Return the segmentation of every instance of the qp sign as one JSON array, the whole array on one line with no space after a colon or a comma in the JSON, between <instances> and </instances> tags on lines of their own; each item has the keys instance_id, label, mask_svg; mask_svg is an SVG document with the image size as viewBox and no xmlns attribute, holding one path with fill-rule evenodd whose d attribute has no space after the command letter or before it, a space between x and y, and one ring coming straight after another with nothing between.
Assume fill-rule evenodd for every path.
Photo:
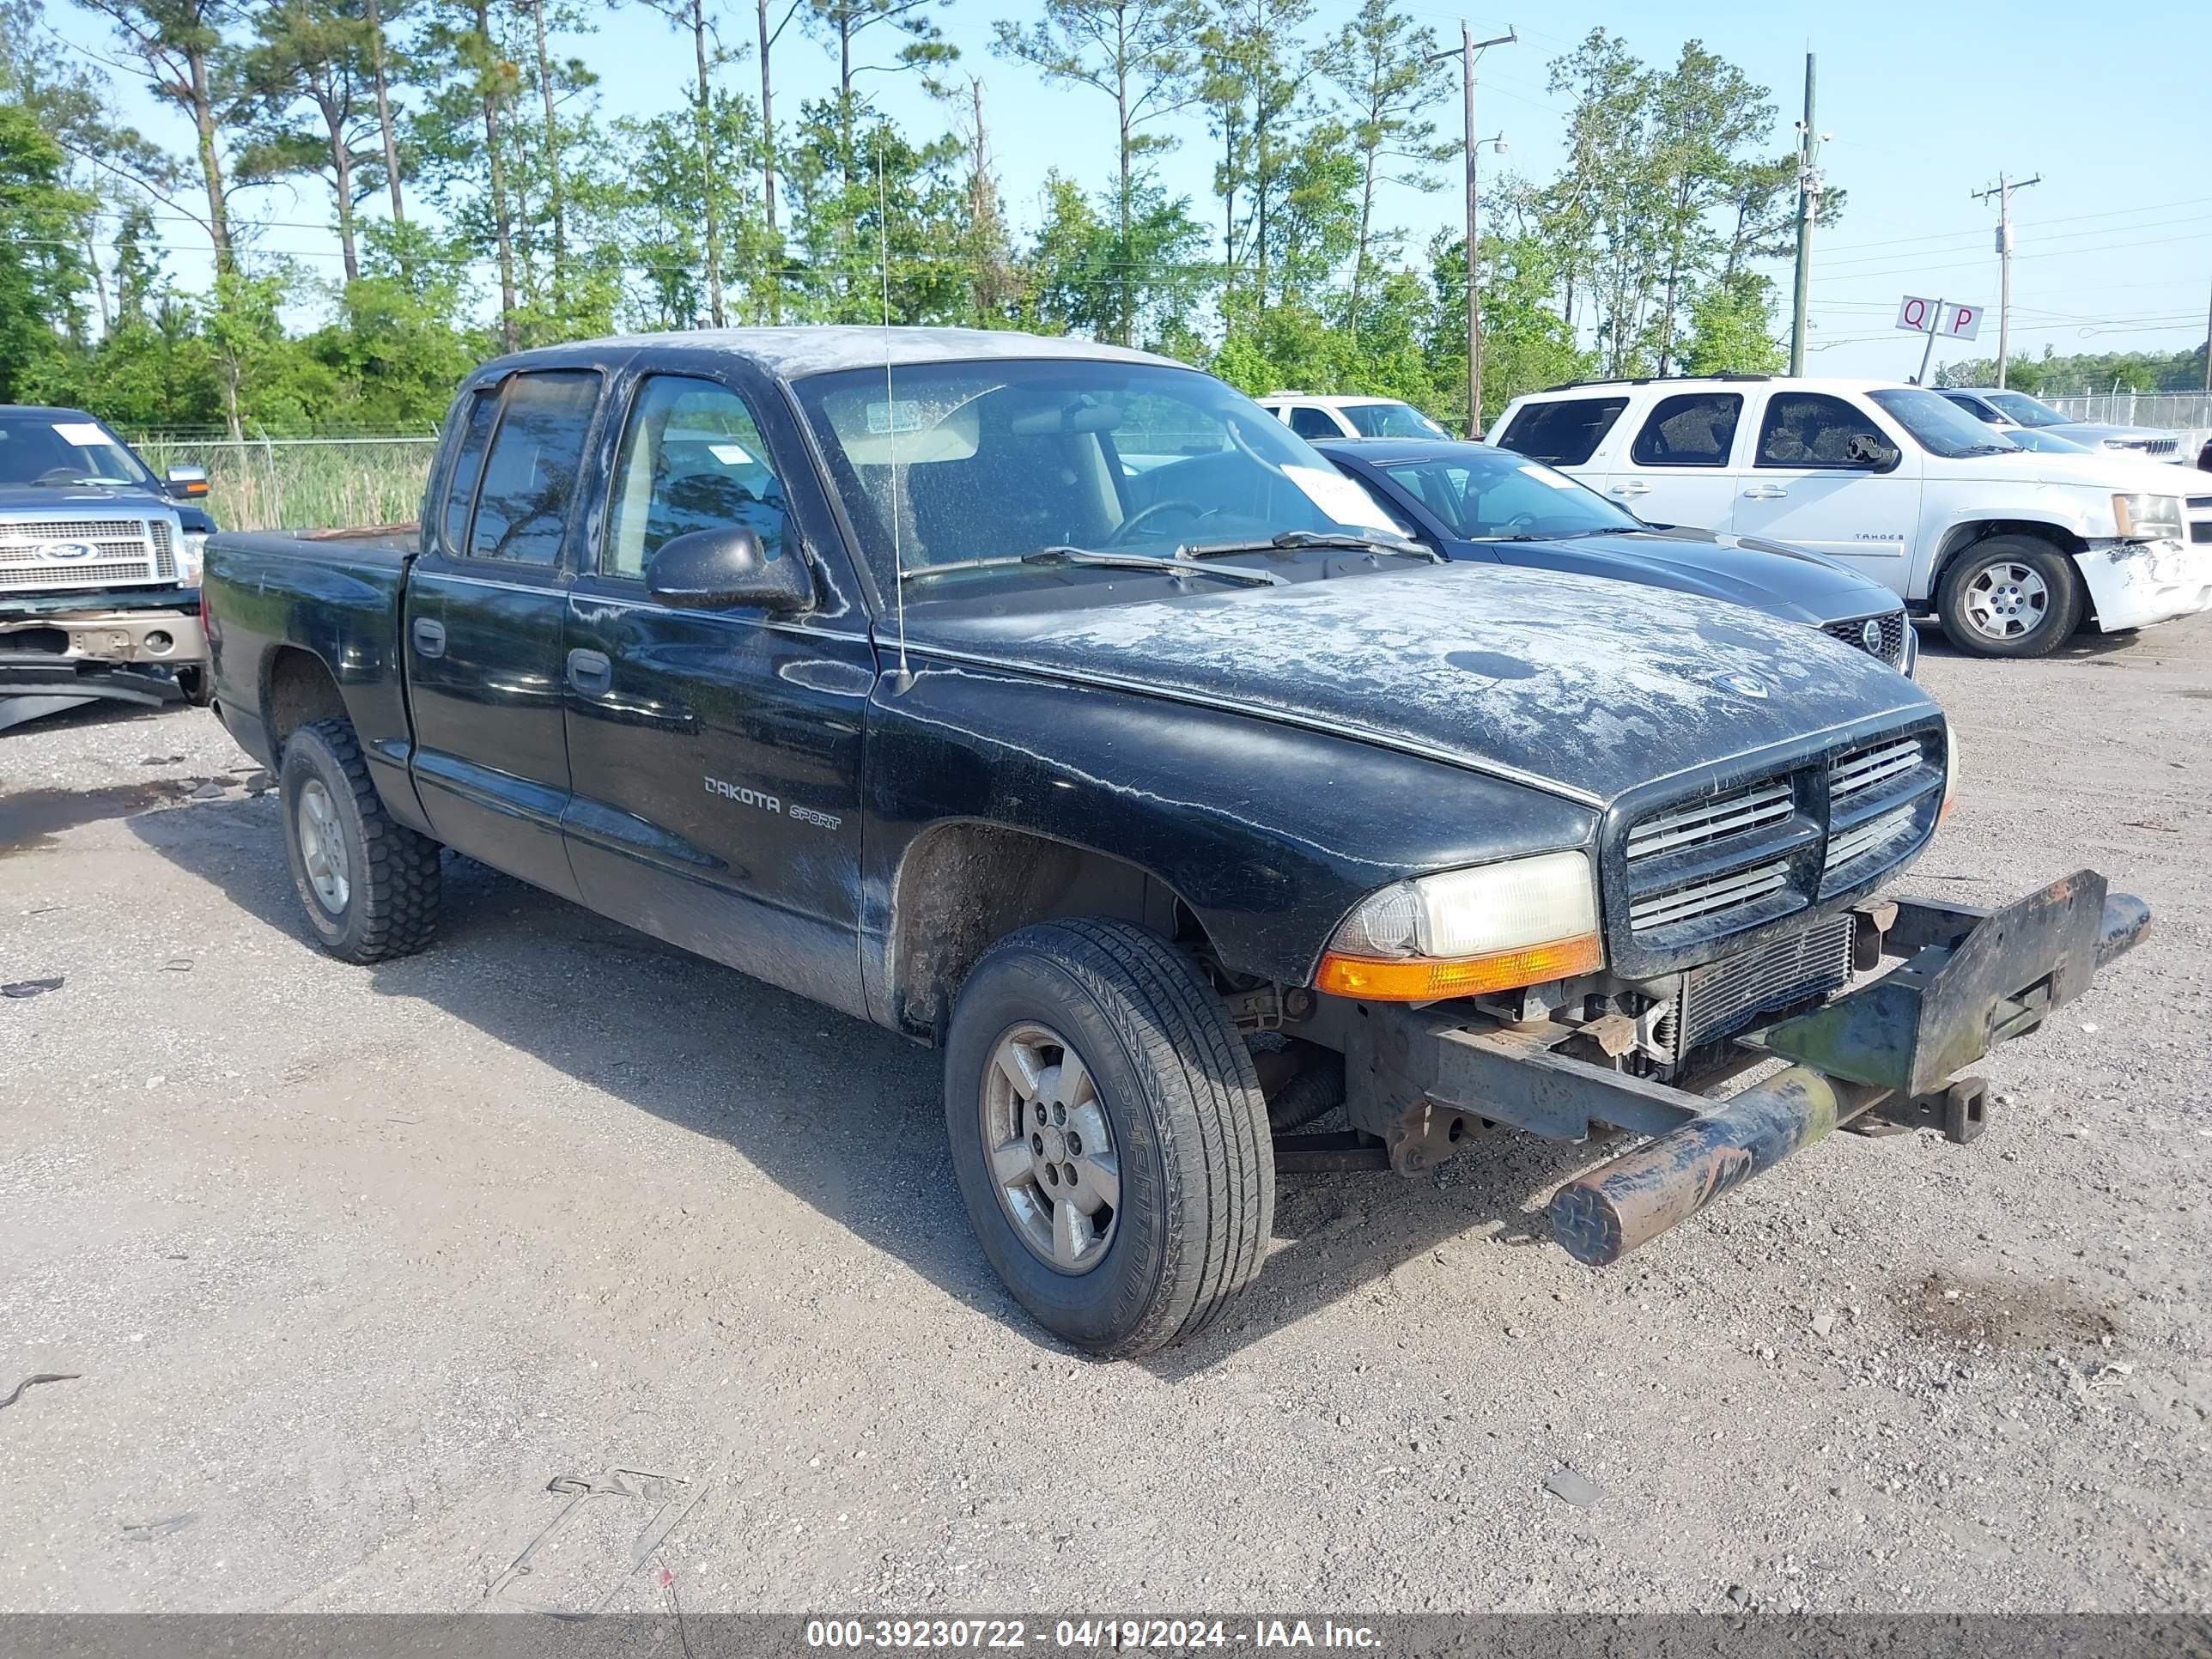
<instances>
[{"instance_id":1,"label":"qp sign","mask_svg":"<svg viewBox=\"0 0 2212 1659\"><path fill-rule=\"evenodd\" d=\"M1903 298L1895 325L1898 329L1923 334L1937 333L1948 337L1972 340L1977 337L1981 319L1981 307L1915 296Z\"/></svg>"}]
</instances>

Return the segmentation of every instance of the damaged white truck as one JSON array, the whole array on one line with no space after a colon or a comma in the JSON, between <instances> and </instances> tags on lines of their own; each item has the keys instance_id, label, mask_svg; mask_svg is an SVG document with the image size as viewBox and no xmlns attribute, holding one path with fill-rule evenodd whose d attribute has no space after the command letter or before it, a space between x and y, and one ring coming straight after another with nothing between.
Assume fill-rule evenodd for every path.
<instances>
[{"instance_id":1,"label":"damaged white truck","mask_svg":"<svg viewBox=\"0 0 2212 1659\"><path fill-rule=\"evenodd\" d=\"M1782 543L1833 557L1896 592L1916 614L1934 616L1954 646L1972 655L2019 659L2045 656L2084 626L2114 634L2212 609L2212 484L2191 471L2122 455L2031 453L1930 390L1887 382L1738 376L1577 383L1517 398L1502 415L1495 442L1571 474L1646 520Z\"/></svg>"}]
</instances>

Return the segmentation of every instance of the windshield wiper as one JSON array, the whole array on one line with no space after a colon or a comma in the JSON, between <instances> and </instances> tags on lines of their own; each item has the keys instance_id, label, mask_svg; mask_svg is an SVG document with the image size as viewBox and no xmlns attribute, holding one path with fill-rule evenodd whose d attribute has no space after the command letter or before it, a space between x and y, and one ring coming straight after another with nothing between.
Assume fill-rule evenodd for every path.
<instances>
[{"instance_id":1,"label":"windshield wiper","mask_svg":"<svg viewBox=\"0 0 2212 1659\"><path fill-rule=\"evenodd\" d=\"M1288 531L1267 539L1186 545L1178 550L1179 559L1202 560L1249 554L1316 549L1355 549L1409 556L1422 556L1439 565L1449 562L1443 555L1422 544L1400 538L1346 531L1334 532Z\"/></svg>"},{"instance_id":2,"label":"windshield wiper","mask_svg":"<svg viewBox=\"0 0 2212 1659\"><path fill-rule=\"evenodd\" d=\"M902 573L903 580L916 580L957 571L994 568L1078 567L1176 572L1187 575L1198 574L1255 586L1281 585L1283 580L1271 573L1232 567L1212 568L1202 567L1184 556L1161 557L1101 552L1068 545L1051 545L1014 556L1001 556L954 561L909 568Z\"/></svg>"}]
</instances>

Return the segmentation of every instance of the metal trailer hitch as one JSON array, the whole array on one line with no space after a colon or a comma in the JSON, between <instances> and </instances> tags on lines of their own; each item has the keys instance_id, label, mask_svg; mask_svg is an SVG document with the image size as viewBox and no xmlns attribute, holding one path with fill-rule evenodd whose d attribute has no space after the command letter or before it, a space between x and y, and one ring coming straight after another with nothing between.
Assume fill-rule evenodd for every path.
<instances>
[{"instance_id":1,"label":"metal trailer hitch","mask_svg":"<svg viewBox=\"0 0 2212 1659\"><path fill-rule=\"evenodd\" d=\"M1953 1141L1970 1140L1985 1123L1985 1082L1953 1076L2001 1043L2031 1033L2058 1006L2086 989L2096 970L2141 942L2151 927L2148 908L2131 895L2107 895L2103 877L2084 870L1995 911L1899 902L1883 942L1888 953L1906 958L1887 975L1807 1013L1741 1036L1740 1043L1799 1062L1560 1188L1548 1206L1553 1233L1572 1256L1602 1267L1689 1218L1726 1192L1853 1119L1867 1115L1906 1126L1938 1127Z\"/></svg>"}]
</instances>

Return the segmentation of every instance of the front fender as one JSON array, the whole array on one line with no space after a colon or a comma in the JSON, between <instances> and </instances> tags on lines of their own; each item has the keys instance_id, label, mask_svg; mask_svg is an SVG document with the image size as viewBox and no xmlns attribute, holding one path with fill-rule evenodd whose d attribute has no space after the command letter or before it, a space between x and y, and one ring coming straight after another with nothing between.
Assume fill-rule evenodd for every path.
<instances>
[{"instance_id":1,"label":"front fender","mask_svg":"<svg viewBox=\"0 0 2212 1659\"><path fill-rule=\"evenodd\" d=\"M968 822L1019 831L1117 859L1164 884L1193 912L1227 967L1291 985L1310 983L1323 945L1353 903L1378 887L1412 875L1593 842L1596 819L1591 810L1523 787L1373 745L1176 700L1085 687L994 668L918 661L910 684L880 681L867 714L867 828L864 842L863 967L872 1011L890 1024L890 962L901 868L921 838L939 825Z\"/></svg>"}]
</instances>

